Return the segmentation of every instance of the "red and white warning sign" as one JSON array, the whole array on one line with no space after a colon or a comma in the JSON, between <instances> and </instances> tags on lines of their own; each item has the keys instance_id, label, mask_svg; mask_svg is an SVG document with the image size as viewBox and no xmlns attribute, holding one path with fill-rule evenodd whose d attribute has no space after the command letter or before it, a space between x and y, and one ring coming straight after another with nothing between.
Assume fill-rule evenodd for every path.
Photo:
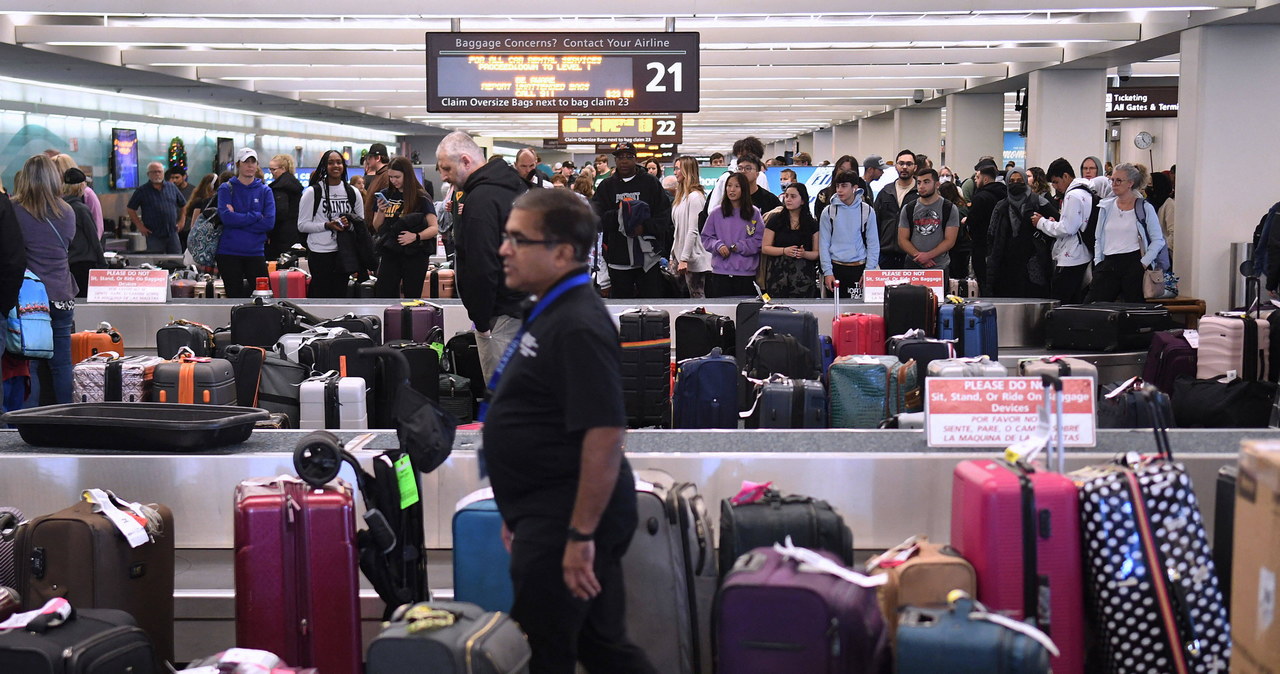
<instances>
[{"instance_id":1,"label":"red and white warning sign","mask_svg":"<svg viewBox=\"0 0 1280 674\"><path fill-rule=\"evenodd\" d=\"M943 286L943 271L939 269L924 269L914 270L906 269L904 270L869 270L863 273L863 301L870 303L883 302L885 286L909 283L926 286L932 289L939 300L946 296Z\"/></svg>"},{"instance_id":2,"label":"red and white warning sign","mask_svg":"<svg viewBox=\"0 0 1280 674\"><path fill-rule=\"evenodd\" d=\"M1006 447L1033 434L1037 427L1039 409L1043 403L1044 391L1040 378L1027 377L954 378L930 377L925 380L926 387L925 402L927 443L932 447ZM1064 441L1067 446L1091 447L1096 445L1096 428L1094 380L1088 377L1065 377L1064 382ZM1056 402L1050 412L1051 423L1056 423Z\"/></svg>"},{"instance_id":3,"label":"red and white warning sign","mask_svg":"<svg viewBox=\"0 0 1280 674\"><path fill-rule=\"evenodd\" d=\"M161 269L94 269L90 271L87 301L91 303L166 303L168 296L168 273Z\"/></svg>"}]
</instances>

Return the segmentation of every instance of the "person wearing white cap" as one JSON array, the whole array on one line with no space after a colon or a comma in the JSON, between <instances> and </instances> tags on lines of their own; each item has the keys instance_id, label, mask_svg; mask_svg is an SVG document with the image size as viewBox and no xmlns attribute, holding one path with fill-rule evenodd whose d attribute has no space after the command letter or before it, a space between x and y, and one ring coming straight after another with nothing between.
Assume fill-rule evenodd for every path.
<instances>
[{"instance_id":1,"label":"person wearing white cap","mask_svg":"<svg viewBox=\"0 0 1280 674\"><path fill-rule=\"evenodd\" d=\"M236 153L236 177L224 183L218 188L217 205L222 228L217 255L218 269L224 281L228 297L249 297L257 278L267 276L265 253L266 241L275 224L275 199L270 189L258 176L260 172L257 154L252 148L244 147Z\"/></svg>"}]
</instances>

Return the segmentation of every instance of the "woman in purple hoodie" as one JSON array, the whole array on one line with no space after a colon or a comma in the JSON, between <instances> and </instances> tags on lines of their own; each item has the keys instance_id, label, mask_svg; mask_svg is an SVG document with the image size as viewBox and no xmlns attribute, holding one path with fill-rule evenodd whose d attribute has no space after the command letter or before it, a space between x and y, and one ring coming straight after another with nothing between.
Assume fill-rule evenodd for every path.
<instances>
[{"instance_id":1,"label":"woman in purple hoodie","mask_svg":"<svg viewBox=\"0 0 1280 674\"><path fill-rule=\"evenodd\" d=\"M709 212L701 234L702 245L712 254L712 272L707 281L706 297L753 297L758 294L754 285L764 229L763 218L759 210L752 204L749 181L742 173L733 173L726 181L721 206Z\"/></svg>"}]
</instances>

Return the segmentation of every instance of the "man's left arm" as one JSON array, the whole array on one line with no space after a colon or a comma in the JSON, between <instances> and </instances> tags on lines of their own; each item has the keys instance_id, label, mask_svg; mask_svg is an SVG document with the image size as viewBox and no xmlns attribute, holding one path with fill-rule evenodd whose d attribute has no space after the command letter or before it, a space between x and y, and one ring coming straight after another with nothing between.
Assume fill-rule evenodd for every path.
<instances>
[{"instance_id":1,"label":"man's left arm","mask_svg":"<svg viewBox=\"0 0 1280 674\"><path fill-rule=\"evenodd\" d=\"M617 427L597 427L586 430L583 440L579 481L574 508L569 525L578 532L594 535L604 511L616 486L623 453L622 446L625 428ZM601 587L594 573L595 541L575 541L570 539L566 545L563 561L564 580L571 593L577 598L587 600L599 594Z\"/></svg>"}]
</instances>

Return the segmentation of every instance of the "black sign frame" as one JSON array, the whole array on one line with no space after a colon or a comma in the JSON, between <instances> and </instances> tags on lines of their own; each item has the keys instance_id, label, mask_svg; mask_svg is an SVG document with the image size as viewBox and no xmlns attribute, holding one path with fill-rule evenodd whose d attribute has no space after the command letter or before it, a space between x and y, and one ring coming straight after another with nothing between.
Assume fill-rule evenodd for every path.
<instances>
[{"instance_id":1,"label":"black sign frame","mask_svg":"<svg viewBox=\"0 0 1280 674\"><path fill-rule=\"evenodd\" d=\"M426 32L427 106L428 113L543 113L566 112L635 114L640 113L699 112L700 35L695 32L539 33L481 32ZM563 81L560 75L575 72L585 75L577 81ZM489 68L496 74L486 81L482 68ZM561 95L570 88L582 91L577 95Z\"/></svg>"},{"instance_id":2,"label":"black sign frame","mask_svg":"<svg viewBox=\"0 0 1280 674\"><path fill-rule=\"evenodd\" d=\"M557 130L558 138L567 143L592 143L597 144L623 142L662 143L671 143L678 144L683 142L683 113L622 114L604 113L560 113L557 122ZM584 121L588 124L597 119L612 126L619 127L618 133L610 133L606 131L591 131L565 132L565 126L568 119ZM643 132L640 128L648 126L648 130Z\"/></svg>"}]
</instances>

